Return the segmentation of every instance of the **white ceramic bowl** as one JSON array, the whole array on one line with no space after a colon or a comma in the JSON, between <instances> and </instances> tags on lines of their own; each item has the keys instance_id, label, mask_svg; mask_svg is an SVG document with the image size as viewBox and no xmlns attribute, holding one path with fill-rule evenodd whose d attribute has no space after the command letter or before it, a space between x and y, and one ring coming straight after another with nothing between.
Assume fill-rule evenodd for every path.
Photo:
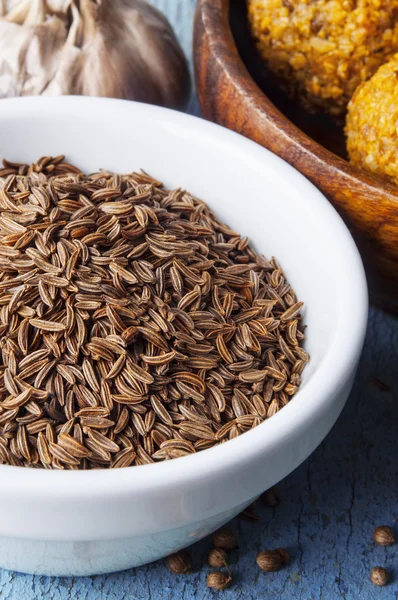
<instances>
[{"instance_id":1,"label":"white ceramic bowl","mask_svg":"<svg viewBox=\"0 0 398 600\"><path fill-rule=\"evenodd\" d=\"M150 562L198 540L236 515L264 490L290 473L317 447L334 424L348 396L363 343L367 317L367 289L361 260L346 226L319 191L288 164L256 144L228 130L193 117L157 107L115 100L73 97L0 100L0 156L15 161L32 161L45 154L66 154L67 158L89 172L102 167L121 172L142 168L172 187L182 186L208 202L223 220L252 240L259 252L277 256L299 298L306 302L307 348L311 356L299 392L284 409L255 429L227 443L195 455L153 465L91 472L60 472L0 466L0 566L24 572L57 575L85 575L115 571Z\"/></svg>"}]
</instances>

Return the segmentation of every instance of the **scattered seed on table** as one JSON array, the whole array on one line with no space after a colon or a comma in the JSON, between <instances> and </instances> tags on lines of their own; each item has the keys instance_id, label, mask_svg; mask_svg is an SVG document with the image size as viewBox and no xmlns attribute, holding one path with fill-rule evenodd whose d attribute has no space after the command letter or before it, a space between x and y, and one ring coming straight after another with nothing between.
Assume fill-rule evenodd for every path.
<instances>
[{"instance_id":1,"label":"scattered seed on table","mask_svg":"<svg viewBox=\"0 0 398 600\"><path fill-rule=\"evenodd\" d=\"M389 392L391 391L391 387L379 378L375 376L373 376L372 375L371 380L378 389L382 392Z\"/></svg>"},{"instance_id":2,"label":"scattered seed on table","mask_svg":"<svg viewBox=\"0 0 398 600\"><path fill-rule=\"evenodd\" d=\"M266 550L259 553L256 559L257 565L264 571L268 572L272 572L280 570L284 563L284 558L278 551L274 550Z\"/></svg>"},{"instance_id":3,"label":"scattered seed on table","mask_svg":"<svg viewBox=\"0 0 398 600\"><path fill-rule=\"evenodd\" d=\"M237 543L236 537L232 530L224 527L216 531L213 535L213 544L215 548L219 548L223 549L228 552L233 550L237 548L238 544Z\"/></svg>"},{"instance_id":4,"label":"scattered seed on table","mask_svg":"<svg viewBox=\"0 0 398 600\"><path fill-rule=\"evenodd\" d=\"M170 571L176 574L189 574L193 567L193 563L191 555L187 550L182 550L167 557L167 563Z\"/></svg>"},{"instance_id":5,"label":"scattered seed on table","mask_svg":"<svg viewBox=\"0 0 398 600\"><path fill-rule=\"evenodd\" d=\"M254 521L256 522L260 520L259 516L257 514L254 509L256 503L254 503L249 506L243 511L239 514L239 517L249 521Z\"/></svg>"},{"instance_id":6,"label":"scattered seed on table","mask_svg":"<svg viewBox=\"0 0 398 600\"><path fill-rule=\"evenodd\" d=\"M231 584L232 580L231 576L219 571L215 571L210 573L207 577L207 586L216 590L223 590L227 588Z\"/></svg>"},{"instance_id":7,"label":"scattered seed on table","mask_svg":"<svg viewBox=\"0 0 398 600\"><path fill-rule=\"evenodd\" d=\"M377 566L372 569L370 579L373 584L378 586L382 586L386 585L389 581L390 577L389 573L385 568Z\"/></svg>"},{"instance_id":8,"label":"scattered seed on table","mask_svg":"<svg viewBox=\"0 0 398 600\"><path fill-rule=\"evenodd\" d=\"M375 542L379 545L383 546L387 546L391 545L395 543L395 537L394 530L388 526L383 525L375 528L373 534L373 538Z\"/></svg>"},{"instance_id":9,"label":"scattered seed on table","mask_svg":"<svg viewBox=\"0 0 398 600\"><path fill-rule=\"evenodd\" d=\"M208 557L208 562L210 566L217 568L219 568L227 565L227 554L225 550L221 548L214 548L209 552Z\"/></svg>"}]
</instances>

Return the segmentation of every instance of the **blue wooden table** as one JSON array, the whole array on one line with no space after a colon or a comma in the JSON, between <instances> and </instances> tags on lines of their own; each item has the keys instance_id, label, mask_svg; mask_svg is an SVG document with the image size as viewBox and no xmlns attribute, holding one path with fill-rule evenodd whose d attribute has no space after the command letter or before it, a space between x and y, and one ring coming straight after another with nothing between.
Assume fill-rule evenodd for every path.
<instances>
[{"instance_id":1,"label":"blue wooden table","mask_svg":"<svg viewBox=\"0 0 398 600\"><path fill-rule=\"evenodd\" d=\"M280 484L283 501L275 510L260 504L257 511L261 521L253 522L236 519L230 524L239 537L239 549L230 556L235 585L224 592L214 592L206 587L206 576L210 569L205 562L211 541L205 540L192 547L195 571L189 576L172 576L163 562L107 576L79 578L50 578L0 571L0 600L207 600L220 595L228 600L254 599L275 600L398 600L398 545L387 548L377 547L372 540L373 527L382 524L394 525L398 517L397 487L398 465L398 321L373 309L370 315L367 338L355 385L344 412L325 441L306 462ZM190 60L194 0L152 0L170 19ZM288 548L292 558L291 565L282 572L265 574L259 571L254 559L260 550L280 546ZM378 564L392 570L392 584L378 589L369 582L370 569ZM197 102L193 94L189 109L191 113L198 114Z\"/></svg>"}]
</instances>

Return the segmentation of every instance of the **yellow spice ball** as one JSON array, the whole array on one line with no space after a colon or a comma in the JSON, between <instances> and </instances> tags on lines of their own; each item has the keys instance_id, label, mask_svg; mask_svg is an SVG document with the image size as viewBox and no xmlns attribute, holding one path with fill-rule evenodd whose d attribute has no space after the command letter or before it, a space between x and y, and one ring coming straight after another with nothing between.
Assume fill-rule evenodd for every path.
<instances>
[{"instance_id":1,"label":"yellow spice ball","mask_svg":"<svg viewBox=\"0 0 398 600\"><path fill-rule=\"evenodd\" d=\"M345 131L347 139L347 149L350 160L353 164L398 185L398 54L392 60L380 67L371 79L359 86L348 106Z\"/></svg>"},{"instance_id":2,"label":"yellow spice ball","mask_svg":"<svg viewBox=\"0 0 398 600\"><path fill-rule=\"evenodd\" d=\"M324 111L334 115L343 115L347 104L358 85L367 79L398 50L398 0L312 0L247 0L250 27L260 53L266 60L270 69L285 82L285 87L290 94L299 98L303 106L312 111Z\"/></svg>"}]
</instances>

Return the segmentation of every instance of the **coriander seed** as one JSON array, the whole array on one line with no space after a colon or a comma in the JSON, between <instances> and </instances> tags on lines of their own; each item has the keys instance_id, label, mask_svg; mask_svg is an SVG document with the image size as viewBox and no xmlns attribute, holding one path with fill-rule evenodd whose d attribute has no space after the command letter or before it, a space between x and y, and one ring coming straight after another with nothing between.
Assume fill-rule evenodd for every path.
<instances>
[{"instance_id":1,"label":"coriander seed","mask_svg":"<svg viewBox=\"0 0 398 600\"><path fill-rule=\"evenodd\" d=\"M190 554L187 550L182 550L168 556L167 561L168 567L170 571L176 574L187 574L191 572L193 565L192 558Z\"/></svg>"},{"instance_id":2,"label":"coriander seed","mask_svg":"<svg viewBox=\"0 0 398 600\"><path fill-rule=\"evenodd\" d=\"M371 572L371 577L370 575L371 582L375 585L379 586L383 586L387 584L389 580L389 573L385 568L381 567L374 567Z\"/></svg>"},{"instance_id":3,"label":"coriander seed","mask_svg":"<svg viewBox=\"0 0 398 600\"><path fill-rule=\"evenodd\" d=\"M225 566L227 566L227 554L225 550L221 548L214 548L209 552L208 557L208 562L210 566L218 568Z\"/></svg>"},{"instance_id":4,"label":"coriander seed","mask_svg":"<svg viewBox=\"0 0 398 600\"><path fill-rule=\"evenodd\" d=\"M214 533L213 538L213 544L215 548L221 548L227 551L231 551L237 548L237 542L235 534L231 530L227 528L221 528Z\"/></svg>"},{"instance_id":5,"label":"coriander seed","mask_svg":"<svg viewBox=\"0 0 398 600\"><path fill-rule=\"evenodd\" d=\"M391 545L395 543L395 538L394 531L391 527L383 525L383 526L376 527L373 533L373 539L378 545L385 546Z\"/></svg>"},{"instance_id":6,"label":"coriander seed","mask_svg":"<svg viewBox=\"0 0 398 600\"><path fill-rule=\"evenodd\" d=\"M210 573L207 577L207 587L217 590L223 590L229 586L232 580L231 576L219 571L215 571Z\"/></svg>"},{"instance_id":7,"label":"coriander seed","mask_svg":"<svg viewBox=\"0 0 398 600\"><path fill-rule=\"evenodd\" d=\"M281 504L281 497L280 490L276 487L271 487L271 488L265 491L261 497L263 501L267 506L271 507L275 507Z\"/></svg>"},{"instance_id":8,"label":"coriander seed","mask_svg":"<svg viewBox=\"0 0 398 600\"><path fill-rule=\"evenodd\" d=\"M275 550L266 550L259 553L256 559L256 563L263 571L270 572L279 571L283 564L284 564L282 556Z\"/></svg>"}]
</instances>

